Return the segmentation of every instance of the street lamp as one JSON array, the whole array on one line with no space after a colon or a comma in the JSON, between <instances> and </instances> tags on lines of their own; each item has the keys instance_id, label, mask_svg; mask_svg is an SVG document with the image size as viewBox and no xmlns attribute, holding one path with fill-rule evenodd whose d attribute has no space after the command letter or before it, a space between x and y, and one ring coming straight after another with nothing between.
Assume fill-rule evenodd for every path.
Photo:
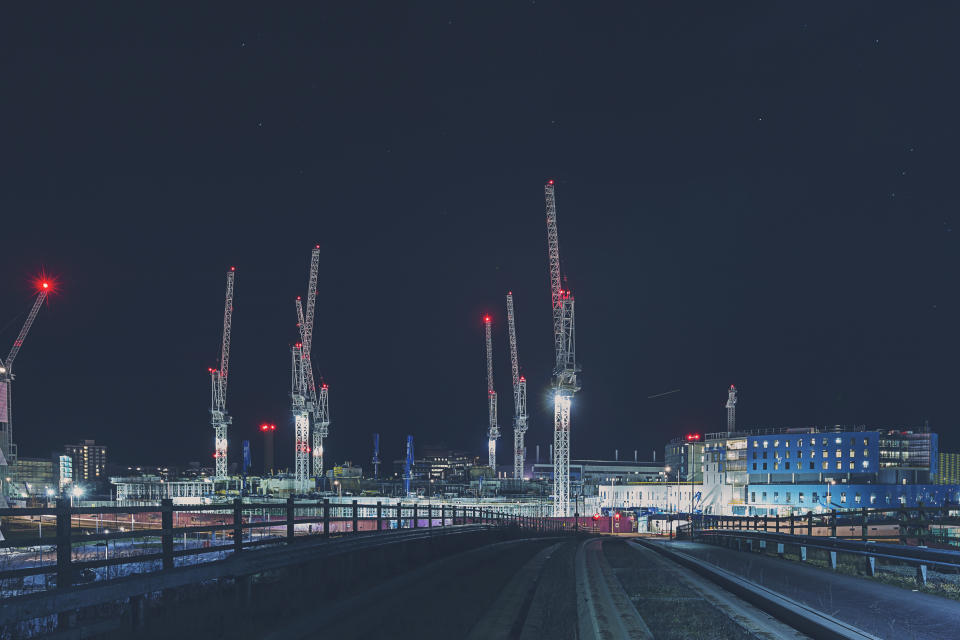
<instances>
[{"instance_id":1,"label":"street lamp","mask_svg":"<svg viewBox=\"0 0 960 640\"><path fill-rule=\"evenodd\" d=\"M75 505L74 504L74 498L78 498L82 496L84 492L82 487L78 486L74 486L71 492L71 506Z\"/></svg>"}]
</instances>

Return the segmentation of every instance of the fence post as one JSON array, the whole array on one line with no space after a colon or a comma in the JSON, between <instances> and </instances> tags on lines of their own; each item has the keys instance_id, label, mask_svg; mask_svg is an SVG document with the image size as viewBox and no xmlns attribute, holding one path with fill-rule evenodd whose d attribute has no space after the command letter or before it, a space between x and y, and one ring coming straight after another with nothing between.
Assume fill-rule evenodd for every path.
<instances>
[{"instance_id":1,"label":"fence post","mask_svg":"<svg viewBox=\"0 0 960 640\"><path fill-rule=\"evenodd\" d=\"M412 508L412 517L413 523L412 528L418 528L418 506L415 501Z\"/></svg>"},{"instance_id":2,"label":"fence post","mask_svg":"<svg viewBox=\"0 0 960 640\"><path fill-rule=\"evenodd\" d=\"M768 532L768 516L766 513L763 517L764 528L764 532Z\"/></svg>"},{"instance_id":3,"label":"fence post","mask_svg":"<svg viewBox=\"0 0 960 640\"><path fill-rule=\"evenodd\" d=\"M427 510L428 528L432 528L433 527L432 520L432 504L428 502Z\"/></svg>"},{"instance_id":4,"label":"fence post","mask_svg":"<svg viewBox=\"0 0 960 640\"><path fill-rule=\"evenodd\" d=\"M862 519L861 522L861 537L862 541L866 541L868 536L868 519L867 508L863 506L861 514Z\"/></svg>"},{"instance_id":5,"label":"fence post","mask_svg":"<svg viewBox=\"0 0 960 640\"><path fill-rule=\"evenodd\" d=\"M330 533L330 507L328 498L323 498L323 513L324 535L325 538L329 539Z\"/></svg>"},{"instance_id":6,"label":"fence post","mask_svg":"<svg viewBox=\"0 0 960 640\"><path fill-rule=\"evenodd\" d=\"M69 499L58 498L56 502L56 529L57 551L57 589L64 589L70 587L72 582L71 573L72 549L70 537L71 533L71 513Z\"/></svg>"},{"instance_id":7,"label":"fence post","mask_svg":"<svg viewBox=\"0 0 960 640\"><path fill-rule=\"evenodd\" d=\"M831 537L837 537L837 510L832 508L831 513Z\"/></svg>"},{"instance_id":8,"label":"fence post","mask_svg":"<svg viewBox=\"0 0 960 640\"><path fill-rule=\"evenodd\" d=\"M381 501L377 501L376 506L376 510L377 530L378 532L382 531L382 505Z\"/></svg>"},{"instance_id":9,"label":"fence post","mask_svg":"<svg viewBox=\"0 0 960 640\"><path fill-rule=\"evenodd\" d=\"M446 525L445 520L446 522L446 508L445 504L441 504L441 527L445 527Z\"/></svg>"},{"instance_id":10,"label":"fence post","mask_svg":"<svg viewBox=\"0 0 960 640\"><path fill-rule=\"evenodd\" d=\"M780 530L780 517L778 512L775 516L775 532L779 534Z\"/></svg>"},{"instance_id":11,"label":"fence post","mask_svg":"<svg viewBox=\"0 0 960 640\"><path fill-rule=\"evenodd\" d=\"M397 528L398 530L402 529L402 502L398 501L396 506L397 514L396 520L397 522Z\"/></svg>"},{"instance_id":12,"label":"fence post","mask_svg":"<svg viewBox=\"0 0 960 640\"><path fill-rule=\"evenodd\" d=\"M233 527L234 549L234 553L238 553L242 551L243 543L242 512L242 499L238 497L233 500Z\"/></svg>"},{"instance_id":13,"label":"fence post","mask_svg":"<svg viewBox=\"0 0 960 640\"><path fill-rule=\"evenodd\" d=\"M353 499L352 504L352 532L358 532L358 501Z\"/></svg>"},{"instance_id":14,"label":"fence post","mask_svg":"<svg viewBox=\"0 0 960 640\"><path fill-rule=\"evenodd\" d=\"M173 560L173 503L171 498L163 498L161 501L160 511L161 517L161 539L162 565L163 569L172 569L174 565Z\"/></svg>"},{"instance_id":15,"label":"fence post","mask_svg":"<svg viewBox=\"0 0 960 640\"><path fill-rule=\"evenodd\" d=\"M807 535L812 537L813 519L813 512L808 510L807 519Z\"/></svg>"},{"instance_id":16,"label":"fence post","mask_svg":"<svg viewBox=\"0 0 960 640\"><path fill-rule=\"evenodd\" d=\"M295 537L294 522L294 496L289 496L286 503L286 539L288 543L292 543Z\"/></svg>"}]
</instances>

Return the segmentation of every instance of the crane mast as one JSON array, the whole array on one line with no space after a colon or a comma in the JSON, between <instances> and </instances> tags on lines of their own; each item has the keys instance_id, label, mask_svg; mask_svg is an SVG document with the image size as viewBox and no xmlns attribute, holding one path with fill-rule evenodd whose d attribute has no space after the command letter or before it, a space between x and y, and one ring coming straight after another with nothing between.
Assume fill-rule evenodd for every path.
<instances>
[{"instance_id":1,"label":"crane mast","mask_svg":"<svg viewBox=\"0 0 960 640\"><path fill-rule=\"evenodd\" d=\"M309 466L310 458L309 435L309 414L307 404L307 397L308 393L305 370L305 360L303 356L302 343L297 342L291 349L292 364L291 373L291 408L295 429L295 489L297 493L306 493L309 489Z\"/></svg>"},{"instance_id":2,"label":"crane mast","mask_svg":"<svg viewBox=\"0 0 960 640\"><path fill-rule=\"evenodd\" d=\"M42 281L39 285L39 290L32 307L26 319L5 360L0 361L0 465L5 464L11 466L16 464L17 455L16 446L13 442L12 429L12 396L13 364L36 318L43 303L46 299L51 287L50 282Z\"/></svg>"},{"instance_id":3,"label":"crane mast","mask_svg":"<svg viewBox=\"0 0 960 640\"><path fill-rule=\"evenodd\" d=\"M733 433L736 429L735 408L737 400L737 392L735 386L731 383L728 393L728 400L726 404L727 414L727 431Z\"/></svg>"},{"instance_id":4,"label":"crane mast","mask_svg":"<svg viewBox=\"0 0 960 640\"><path fill-rule=\"evenodd\" d=\"M226 397L229 362L233 305L235 268L231 267L227 274L220 366L218 369L210 369L211 381L211 421L215 434L215 467L214 480L225 480L228 476L228 441L227 432L232 420L226 409Z\"/></svg>"},{"instance_id":5,"label":"crane mast","mask_svg":"<svg viewBox=\"0 0 960 640\"><path fill-rule=\"evenodd\" d=\"M493 378L492 351L492 318L488 315L484 317L487 368L488 408L489 415L488 444L489 465L496 475L496 441L500 436L499 427L497 423L497 395L494 389Z\"/></svg>"},{"instance_id":6,"label":"crane mast","mask_svg":"<svg viewBox=\"0 0 960 640\"><path fill-rule=\"evenodd\" d=\"M308 413L312 419L312 456L313 476L319 479L323 477L324 469L324 452L323 441L328 436L330 420L329 413L328 386L324 383L318 391L315 381L311 355L315 318L315 307L318 284L320 246L316 245L312 251L308 280L308 288L305 313L301 307L300 298L297 299L297 310L305 363L306 381L309 394L308 399Z\"/></svg>"},{"instance_id":7,"label":"crane mast","mask_svg":"<svg viewBox=\"0 0 960 640\"><path fill-rule=\"evenodd\" d=\"M565 517L569 515L570 492L569 464L570 460L570 412L573 395L580 389L577 376L580 369L575 360L574 298L569 290L564 290L561 276L554 180L548 180L545 186L545 194L548 250L555 347L555 365L553 378L554 394L554 452L553 457L554 475L554 517Z\"/></svg>"},{"instance_id":8,"label":"crane mast","mask_svg":"<svg viewBox=\"0 0 960 640\"><path fill-rule=\"evenodd\" d=\"M522 480L525 460L525 444L524 440L527 429L527 386L525 378L520 375L515 321L514 304L512 292L508 292L506 296L509 340L514 398L514 480Z\"/></svg>"}]
</instances>

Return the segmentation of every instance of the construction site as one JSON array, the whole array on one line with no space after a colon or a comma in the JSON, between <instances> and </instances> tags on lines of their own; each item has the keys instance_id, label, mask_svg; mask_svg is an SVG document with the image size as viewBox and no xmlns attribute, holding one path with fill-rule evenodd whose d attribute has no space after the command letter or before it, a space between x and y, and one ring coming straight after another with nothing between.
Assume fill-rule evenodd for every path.
<instances>
[{"instance_id":1,"label":"construction site","mask_svg":"<svg viewBox=\"0 0 960 640\"><path fill-rule=\"evenodd\" d=\"M210 381L209 423L212 430L212 450L200 458L213 457L211 469L181 476L143 471L111 476L109 501L118 506L150 505L167 498L180 505L209 505L240 500L311 500L322 498L338 503L374 504L382 497L438 505L480 505L494 503L518 514L565 518L588 510L587 500L596 501L596 488L601 478L592 478L589 461L571 474L571 404L580 388L575 349L574 298L561 267L554 179L544 184L547 250L554 358L553 371L537 373L545 380L549 375L553 407L553 439L541 460L539 444L535 456L529 456L526 443L528 427L527 380L519 361L517 307L512 290L505 293L505 323L497 322L492 311L482 317L486 366L487 430L488 452L485 460L470 452L427 447L418 458L413 429L406 437L403 458L383 455L380 433L371 433L372 452L366 469L349 461L350 453L325 450L331 428L331 390L322 375L323 344L314 345L316 309L319 291L320 244L313 247L309 257L306 292L292 301L289 343L289 405L294 434L293 452L275 451L278 425L265 422L258 427L263 441L252 444L263 464L252 465L251 441L232 438L233 417L229 409L230 360L238 270L234 265L226 270L219 360L208 369ZM78 481L63 475L41 492L18 474L17 444L13 433L13 364L37 316L55 287L49 279L38 280L36 298L8 355L0 367L0 479L4 506L24 506L36 495L44 502L67 496L79 507L86 499L102 505L106 496L85 494ZM512 455L498 465L497 448L502 434L494 376L494 347L503 343L509 346L512 396ZM635 451L633 466L624 461L623 475L657 478L656 464L639 464ZM506 342L493 338L505 327ZM327 466L332 455L345 463Z\"/></svg>"}]
</instances>

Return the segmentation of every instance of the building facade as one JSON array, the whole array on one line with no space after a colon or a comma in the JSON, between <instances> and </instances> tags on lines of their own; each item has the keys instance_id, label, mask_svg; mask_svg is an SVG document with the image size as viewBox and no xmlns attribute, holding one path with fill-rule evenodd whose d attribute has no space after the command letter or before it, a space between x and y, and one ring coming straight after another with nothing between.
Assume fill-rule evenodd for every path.
<instances>
[{"instance_id":1,"label":"building facade","mask_svg":"<svg viewBox=\"0 0 960 640\"><path fill-rule=\"evenodd\" d=\"M935 484L960 484L960 453L953 453L939 452L937 457L938 459L937 472L935 479Z\"/></svg>"},{"instance_id":2,"label":"building facade","mask_svg":"<svg viewBox=\"0 0 960 640\"><path fill-rule=\"evenodd\" d=\"M63 451L72 458L72 469L74 482L83 481L87 482L105 479L105 469L107 462L107 447L103 445L97 445L94 440L85 440L78 444L66 444Z\"/></svg>"},{"instance_id":3,"label":"building facade","mask_svg":"<svg viewBox=\"0 0 960 640\"><path fill-rule=\"evenodd\" d=\"M668 479L676 479L682 482L702 482L704 443L700 434L689 434L685 437L673 439L666 447L664 456L665 468L669 466Z\"/></svg>"}]
</instances>

